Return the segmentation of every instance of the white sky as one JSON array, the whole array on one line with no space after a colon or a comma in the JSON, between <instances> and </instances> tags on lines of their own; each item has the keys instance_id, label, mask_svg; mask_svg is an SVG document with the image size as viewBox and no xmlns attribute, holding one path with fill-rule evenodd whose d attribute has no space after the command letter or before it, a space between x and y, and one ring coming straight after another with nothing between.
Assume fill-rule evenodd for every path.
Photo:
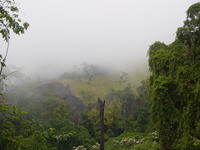
<instances>
[{"instance_id":1,"label":"white sky","mask_svg":"<svg viewBox=\"0 0 200 150\"><path fill-rule=\"evenodd\" d=\"M30 23L30 27L24 35L18 36L13 35L11 38L11 44L7 63L12 64L18 67L23 67L26 72L33 73L37 71L38 74L53 74L54 71L60 73L75 66L84 62L112 67L119 70L135 65L138 66L140 62L144 61L146 63L147 58L146 56L149 45L153 44L156 41L161 41L168 44L174 41L176 29L181 26L182 26L186 16L185 12L191 4L199 1L197 0L15 0L21 4L22 18ZM0 53L2 53L2 47Z\"/></svg>"}]
</instances>

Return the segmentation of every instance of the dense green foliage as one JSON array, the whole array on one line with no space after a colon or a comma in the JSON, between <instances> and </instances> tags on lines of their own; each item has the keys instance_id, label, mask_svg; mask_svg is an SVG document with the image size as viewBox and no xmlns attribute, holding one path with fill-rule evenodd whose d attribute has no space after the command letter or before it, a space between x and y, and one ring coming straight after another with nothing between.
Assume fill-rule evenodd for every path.
<instances>
[{"instance_id":1,"label":"dense green foliage","mask_svg":"<svg viewBox=\"0 0 200 150\"><path fill-rule=\"evenodd\" d=\"M70 79L61 79L44 83L32 83L22 79L20 83L7 86L7 90L6 102L19 106L22 110L28 112L19 116L27 123L31 122L30 128L31 130L27 136L22 134L20 135L22 139L19 145L18 143L15 149L33 149L37 146L44 147L41 149L74 149L88 148L88 149L98 149L99 135L99 113L97 99L93 96L95 91L104 91L101 96L106 99L105 117L106 133L106 140L108 140L112 137L118 136L125 131L132 132L141 132L143 133L150 129L149 123L148 84L147 80L142 81L139 87L135 87L131 86L132 81L128 80L127 78L122 80L122 76L118 76L118 81L116 74L113 80L112 75L104 74L96 74L88 84L88 76L82 76ZM79 93L80 89L84 90L81 86L85 87L85 91L90 88L92 83L92 89L87 97L90 98L90 103L85 102L85 96ZM19 124L21 133L22 131L26 131L23 125ZM106 82L111 83L109 87ZM102 84L106 85L105 90ZM41 141L36 141L38 137ZM33 143L37 142L37 145ZM14 147L12 143L12 148Z\"/></svg>"},{"instance_id":2,"label":"dense green foliage","mask_svg":"<svg viewBox=\"0 0 200 150\"><path fill-rule=\"evenodd\" d=\"M150 46L149 53L149 64L151 73L150 80L151 115L153 119L156 124L161 145L161 148L166 150L177 149L194 150L200 148L200 66L200 3L196 3L189 8L187 12L187 19L184 23L184 26L177 29L177 37L175 41L170 45L166 45L160 42L156 42Z\"/></svg>"}]
</instances>

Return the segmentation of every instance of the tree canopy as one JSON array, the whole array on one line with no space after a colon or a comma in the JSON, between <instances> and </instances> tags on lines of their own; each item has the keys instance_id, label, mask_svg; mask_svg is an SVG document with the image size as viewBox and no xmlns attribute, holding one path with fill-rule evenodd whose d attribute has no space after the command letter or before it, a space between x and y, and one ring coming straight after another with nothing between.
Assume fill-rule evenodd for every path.
<instances>
[{"instance_id":1,"label":"tree canopy","mask_svg":"<svg viewBox=\"0 0 200 150\"><path fill-rule=\"evenodd\" d=\"M20 18L19 17L19 7L18 9L17 5L14 0L2 0L4 1L0 1L0 32L4 40L8 41L10 37L10 31L12 31L16 34L23 34L27 29L29 25L27 22L22 22Z\"/></svg>"},{"instance_id":2,"label":"tree canopy","mask_svg":"<svg viewBox=\"0 0 200 150\"><path fill-rule=\"evenodd\" d=\"M22 22L19 15L19 9L17 5L14 0L2 0L4 1L0 1L0 33L2 37L7 43L8 44L6 50L4 57L3 54L0 54L0 83L6 76L2 74L3 70L3 69L6 65L6 60L8 53L9 46L10 32L13 31L13 33L14 33L18 35L22 34L28 29L29 25L27 22Z\"/></svg>"},{"instance_id":3,"label":"tree canopy","mask_svg":"<svg viewBox=\"0 0 200 150\"><path fill-rule=\"evenodd\" d=\"M160 42L156 42L150 46L148 53L149 55L149 64L151 73L150 80L150 88L151 110L152 117L156 125L158 131L162 149L168 150L171 149L200 149L200 80L200 13L200 3L196 3L191 6L187 11L187 18L185 22L183 27L178 28L176 35L176 39L172 44L166 45Z\"/></svg>"}]
</instances>

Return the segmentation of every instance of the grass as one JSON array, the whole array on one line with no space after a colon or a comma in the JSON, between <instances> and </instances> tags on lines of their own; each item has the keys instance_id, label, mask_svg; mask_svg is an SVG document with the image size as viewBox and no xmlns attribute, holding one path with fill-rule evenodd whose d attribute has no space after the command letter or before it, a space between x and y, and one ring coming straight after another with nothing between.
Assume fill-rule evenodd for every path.
<instances>
[{"instance_id":1,"label":"grass","mask_svg":"<svg viewBox=\"0 0 200 150\"><path fill-rule=\"evenodd\" d=\"M97 97L99 97L103 99L105 99L105 97L108 93L110 89L120 90L121 88L121 86L119 80L115 77L111 77L103 75L97 75L91 78L86 78L70 79L64 79L60 81L66 86L67 85L69 85L71 87L76 96L80 97L86 104L93 103L97 101Z\"/></svg>"}]
</instances>

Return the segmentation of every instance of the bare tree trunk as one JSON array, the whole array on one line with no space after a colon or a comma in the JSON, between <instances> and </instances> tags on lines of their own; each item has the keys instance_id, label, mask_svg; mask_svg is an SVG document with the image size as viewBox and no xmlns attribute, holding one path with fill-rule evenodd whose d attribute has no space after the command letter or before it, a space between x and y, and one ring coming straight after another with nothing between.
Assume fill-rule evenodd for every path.
<instances>
[{"instance_id":1,"label":"bare tree trunk","mask_svg":"<svg viewBox=\"0 0 200 150\"><path fill-rule=\"evenodd\" d=\"M100 116L100 131L101 135L100 140L100 150L104 150L104 141L105 143L104 134L104 112L105 100L103 101L99 98L98 97L98 102L100 106L100 114L99 112Z\"/></svg>"}]
</instances>

